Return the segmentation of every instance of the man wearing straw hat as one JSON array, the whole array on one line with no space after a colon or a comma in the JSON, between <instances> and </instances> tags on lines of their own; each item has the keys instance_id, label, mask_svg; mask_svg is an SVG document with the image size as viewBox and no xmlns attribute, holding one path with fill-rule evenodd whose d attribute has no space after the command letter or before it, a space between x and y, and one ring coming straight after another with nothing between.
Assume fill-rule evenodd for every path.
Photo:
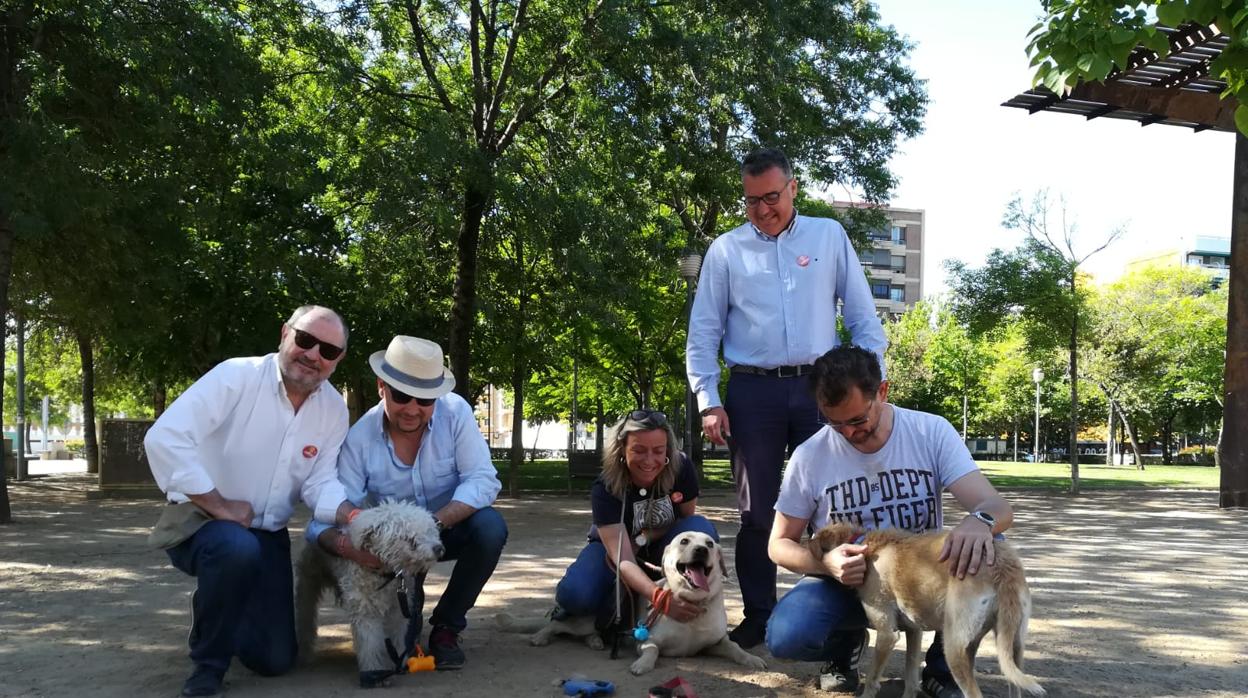
<instances>
[{"instance_id":1,"label":"man wearing straw hat","mask_svg":"<svg viewBox=\"0 0 1248 698\"><path fill-rule=\"evenodd\" d=\"M456 378L444 364L443 351L437 343L416 337L395 336L386 350L372 354L369 361L376 377L380 403L364 414L349 431L338 458L339 477L350 501L362 507L386 499L411 501L429 510L436 518L446 552L443 559L456 561L449 581L430 618L429 646L439 670L462 668L465 658L457 637L466 627L466 615L494 571L507 537L507 525L492 505L501 487L486 443L477 426L471 405L452 391ZM306 536L330 553L359 560L362 552L351 549L349 537L327 524L311 522ZM422 610L419 604L412 607L407 650L418 638ZM413 589L413 599L423 599L422 589Z\"/></svg>"}]
</instances>

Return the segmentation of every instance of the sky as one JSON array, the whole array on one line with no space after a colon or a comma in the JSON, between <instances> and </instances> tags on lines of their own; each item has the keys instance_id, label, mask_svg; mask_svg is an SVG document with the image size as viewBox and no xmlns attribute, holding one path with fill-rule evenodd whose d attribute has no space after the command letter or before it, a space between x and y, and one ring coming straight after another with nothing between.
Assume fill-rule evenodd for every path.
<instances>
[{"instance_id":1,"label":"sky","mask_svg":"<svg viewBox=\"0 0 1248 698\"><path fill-rule=\"evenodd\" d=\"M1066 198L1068 218L1077 222L1076 252L1093 250L1117 226L1126 230L1123 237L1084 266L1102 282L1119 276L1125 262L1147 252L1173 249L1184 234L1229 237L1234 134L1157 125L1142 127L1135 122L1102 118L1090 121L1078 116L1001 107L1001 103L1031 87L1031 71L1025 51L1028 31L1040 18L1040 0L876 0L882 20L914 43L909 66L927 83L929 102L924 134L902 143L890 166L900 180L891 201L894 206L926 210L924 296L946 290L943 260L955 257L979 267L993 248L1012 249L1022 236L1000 226L1006 205L1016 192L1028 200L1041 188Z\"/></svg>"}]
</instances>

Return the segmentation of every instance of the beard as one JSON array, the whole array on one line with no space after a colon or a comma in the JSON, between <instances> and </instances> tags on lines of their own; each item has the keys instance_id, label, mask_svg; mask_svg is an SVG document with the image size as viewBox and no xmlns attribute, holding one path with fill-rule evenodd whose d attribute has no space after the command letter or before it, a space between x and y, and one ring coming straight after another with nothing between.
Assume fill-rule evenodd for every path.
<instances>
[{"instance_id":1,"label":"beard","mask_svg":"<svg viewBox=\"0 0 1248 698\"><path fill-rule=\"evenodd\" d=\"M304 392L309 392L313 390L323 382L324 378L316 366L301 362L297 359L283 359L278 362L283 381L288 388L292 388Z\"/></svg>"}]
</instances>

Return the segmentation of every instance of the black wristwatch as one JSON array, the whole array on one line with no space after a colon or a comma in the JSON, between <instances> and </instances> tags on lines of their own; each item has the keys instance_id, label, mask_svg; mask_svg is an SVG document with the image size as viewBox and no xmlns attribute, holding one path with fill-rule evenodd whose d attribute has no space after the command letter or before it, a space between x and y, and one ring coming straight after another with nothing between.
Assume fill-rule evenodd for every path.
<instances>
[{"instance_id":1,"label":"black wristwatch","mask_svg":"<svg viewBox=\"0 0 1248 698\"><path fill-rule=\"evenodd\" d=\"M983 511L972 511L969 515L986 524L991 531L995 526L996 522L995 517L988 513Z\"/></svg>"}]
</instances>

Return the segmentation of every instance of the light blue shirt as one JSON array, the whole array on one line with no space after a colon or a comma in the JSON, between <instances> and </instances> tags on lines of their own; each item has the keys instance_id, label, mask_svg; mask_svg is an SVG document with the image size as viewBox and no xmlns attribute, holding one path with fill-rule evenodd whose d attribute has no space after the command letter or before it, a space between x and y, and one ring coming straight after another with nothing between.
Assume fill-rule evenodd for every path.
<instances>
[{"instance_id":1,"label":"light blue shirt","mask_svg":"<svg viewBox=\"0 0 1248 698\"><path fill-rule=\"evenodd\" d=\"M349 431L338 458L338 477L345 489L347 498L357 506L378 503L386 499L411 501L433 513L454 499L478 510L492 505L501 488L486 442L479 430L471 408L463 398L453 392L436 400L433 413L413 466L406 465L396 456L393 445L384 428L384 407L379 403L363 415ZM329 525L310 521L305 536L313 543Z\"/></svg>"},{"instance_id":2,"label":"light blue shirt","mask_svg":"<svg viewBox=\"0 0 1248 698\"><path fill-rule=\"evenodd\" d=\"M809 364L840 343L837 333L837 303L842 302L841 313L854 343L878 354L882 370L887 341L860 261L842 226L834 220L797 215L789 228L774 237L763 234L748 222L714 239L706 255L691 313L686 350L687 373L701 410L722 405L718 389L720 370L718 352L722 340L724 360L729 367L740 364L764 368Z\"/></svg>"}]
</instances>

